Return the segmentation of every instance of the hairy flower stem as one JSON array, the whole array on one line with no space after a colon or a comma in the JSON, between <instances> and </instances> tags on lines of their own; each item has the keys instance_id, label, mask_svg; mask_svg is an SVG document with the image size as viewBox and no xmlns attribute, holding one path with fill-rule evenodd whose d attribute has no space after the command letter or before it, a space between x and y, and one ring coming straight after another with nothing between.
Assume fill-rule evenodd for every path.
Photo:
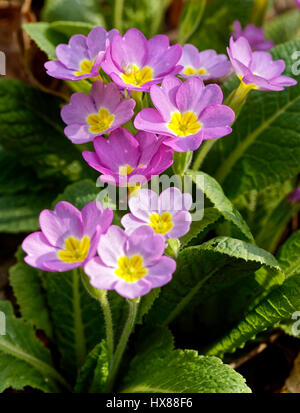
<instances>
[{"instance_id":1,"label":"hairy flower stem","mask_svg":"<svg viewBox=\"0 0 300 413\"><path fill-rule=\"evenodd\" d=\"M197 152L197 153L192 169L196 171L200 169L205 158L213 146L216 140L212 139L211 139L202 143L202 144Z\"/></svg>"},{"instance_id":2,"label":"hairy flower stem","mask_svg":"<svg viewBox=\"0 0 300 413\"><path fill-rule=\"evenodd\" d=\"M135 323L137 312L139 302L139 298L134 300L127 300L129 307L128 317L114 355L112 364L110 370L107 383L107 392L112 392L114 384L123 355L129 338L133 330Z\"/></svg>"},{"instance_id":3,"label":"hairy flower stem","mask_svg":"<svg viewBox=\"0 0 300 413\"><path fill-rule=\"evenodd\" d=\"M174 162L172 166L174 173L178 175L183 176L188 169L190 165L192 160L193 153L192 151L188 151L183 153L181 152L175 152L173 158Z\"/></svg>"},{"instance_id":4,"label":"hairy flower stem","mask_svg":"<svg viewBox=\"0 0 300 413\"><path fill-rule=\"evenodd\" d=\"M241 80L240 84L237 89L233 90L224 102L224 104L230 107L235 113L235 122L240 112L246 102L248 95L249 94L251 90L257 89L257 86L253 84L246 84L242 81Z\"/></svg>"},{"instance_id":5,"label":"hairy flower stem","mask_svg":"<svg viewBox=\"0 0 300 413\"><path fill-rule=\"evenodd\" d=\"M106 342L108 350L109 362L110 366L112 365L113 361L114 341L113 326L111 310L107 296L107 290L99 290L95 288L90 284L88 276L87 277L83 271L81 271L81 277L83 284L90 295L95 299L99 301L102 308L103 313L105 322L106 332Z\"/></svg>"}]
</instances>

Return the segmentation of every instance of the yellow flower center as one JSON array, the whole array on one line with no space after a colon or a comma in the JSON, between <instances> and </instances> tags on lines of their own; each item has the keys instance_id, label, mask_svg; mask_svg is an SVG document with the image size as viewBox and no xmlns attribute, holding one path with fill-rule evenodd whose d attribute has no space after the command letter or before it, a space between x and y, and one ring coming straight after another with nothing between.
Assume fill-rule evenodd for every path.
<instances>
[{"instance_id":1,"label":"yellow flower center","mask_svg":"<svg viewBox=\"0 0 300 413\"><path fill-rule=\"evenodd\" d=\"M90 126L88 130L92 133L98 134L101 133L109 128L113 122L115 116L109 112L106 108L101 107L98 112L98 113L91 114L87 116L87 121Z\"/></svg>"},{"instance_id":2,"label":"yellow flower center","mask_svg":"<svg viewBox=\"0 0 300 413\"><path fill-rule=\"evenodd\" d=\"M186 136L195 134L202 128L202 124L198 121L197 116L191 111L190 111L183 113L184 114L177 112L173 113L170 121L168 124L169 129L175 133L175 135L180 136Z\"/></svg>"},{"instance_id":3,"label":"yellow flower center","mask_svg":"<svg viewBox=\"0 0 300 413\"><path fill-rule=\"evenodd\" d=\"M81 240L79 240L72 236L69 236L65 241L65 248L57 253L60 260L68 263L81 262L85 260L88 254L90 246L90 239L88 236L84 236Z\"/></svg>"},{"instance_id":4,"label":"yellow flower center","mask_svg":"<svg viewBox=\"0 0 300 413\"><path fill-rule=\"evenodd\" d=\"M126 176L130 174L130 173L135 169L130 166L131 165L125 164L127 165L123 165L119 167L119 174L122 175Z\"/></svg>"},{"instance_id":5,"label":"yellow flower center","mask_svg":"<svg viewBox=\"0 0 300 413\"><path fill-rule=\"evenodd\" d=\"M157 233L164 235L170 231L172 229L174 225L172 221L172 216L169 212L165 212L160 215L156 213L151 214L150 217L150 225L154 230Z\"/></svg>"},{"instance_id":6,"label":"yellow flower center","mask_svg":"<svg viewBox=\"0 0 300 413\"><path fill-rule=\"evenodd\" d=\"M147 270L144 266L143 259L140 255L135 255L131 257L124 256L120 257L118 261L118 267L115 271L115 274L129 283L135 282L142 278L147 274Z\"/></svg>"},{"instance_id":7,"label":"yellow flower center","mask_svg":"<svg viewBox=\"0 0 300 413\"><path fill-rule=\"evenodd\" d=\"M75 76L79 76L90 73L95 62L96 58L92 61L91 61L87 59L82 60L80 63L80 71L75 72Z\"/></svg>"},{"instance_id":8,"label":"yellow flower center","mask_svg":"<svg viewBox=\"0 0 300 413\"><path fill-rule=\"evenodd\" d=\"M144 84L152 80L153 80L153 70L150 66L146 66L141 69L137 66L133 64L126 69L124 74L120 75L125 84L130 84L135 86L140 87Z\"/></svg>"},{"instance_id":9,"label":"yellow flower center","mask_svg":"<svg viewBox=\"0 0 300 413\"><path fill-rule=\"evenodd\" d=\"M189 66L185 68L184 73L186 75L193 75L197 74L202 75L207 75L208 73L206 69L202 67L202 68L197 69L193 68L195 67Z\"/></svg>"}]
</instances>

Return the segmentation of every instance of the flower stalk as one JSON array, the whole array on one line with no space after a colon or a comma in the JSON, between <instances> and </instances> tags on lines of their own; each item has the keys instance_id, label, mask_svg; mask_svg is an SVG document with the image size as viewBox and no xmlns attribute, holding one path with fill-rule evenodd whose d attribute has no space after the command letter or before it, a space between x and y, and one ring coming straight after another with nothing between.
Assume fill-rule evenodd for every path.
<instances>
[{"instance_id":1,"label":"flower stalk","mask_svg":"<svg viewBox=\"0 0 300 413\"><path fill-rule=\"evenodd\" d=\"M121 361L128 342L128 340L133 330L135 323L140 298L136 298L131 300L127 299L128 305L129 303L129 308L128 317L126 322L115 353L113 358L113 362L111 366L108 378L107 385L107 391L110 392L112 391Z\"/></svg>"},{"instance_id":2,"label":"flower stalk","mask_svg":"<svg viewBox=\"0 0 300 413\"><path fill-rule=\"evenodd\" d=\"M81 276L82 282L88 293L94 298L98 300L102 308L103 313L105 322L106 334L106 341L108 350L109 358L109 362L111 366L113 361L114 341L113 324L111 311L109 303L107 296L107 291L94 288L90 283L87 275L81 269Z\"/></svg>"}]
</instances>

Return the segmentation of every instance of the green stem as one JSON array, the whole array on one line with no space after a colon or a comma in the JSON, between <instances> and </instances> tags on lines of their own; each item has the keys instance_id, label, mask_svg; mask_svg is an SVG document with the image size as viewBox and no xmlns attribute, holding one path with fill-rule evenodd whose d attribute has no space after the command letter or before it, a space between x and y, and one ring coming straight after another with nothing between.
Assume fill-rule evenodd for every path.
<instances>
[{"instance_id":1,"label":"green stem","mask_svg":"<svg viewBox=\"0 0 300 413\"><path fill-rule=\"evenodd\" d=\"M83 284L87 291L92 297L100 302L104 316L106 332L106 342L108 350L109 359L110 367L113 361L114 341L113 326L111 310L107 296L107 290L100 290L95 288L90 284L88 276L81 270L81 277Z\"/></svg>"},{"instance_id":2,"label":"green stem","mask_svg":"<svg viewBox=\"0 0 300 413\"><path fill-rule=\"evenodd\" d=\"M106 339L109 357L109 364L112 365L113 361L114 341L113 326L111 310L107 296L107 291L103 291L104 294L102 296L99 300L102 307L103 312L105 321L106 331Z\"/></svg>"},{"instance_id":3,"label":"green stem","mask_svg":"<svg viewBox=\"0 0 300 413\"><path fill-rule=\"evenodd\" d=\"M200 147L196 156L196 158L193 164L192 170L198 171L202 165L205 158L215 143L216 141L215 139L211 139L206 141L200 146Z\"/></svg>"},{"instance_id":4,"label":"green stem","mask_svg":"<svg viewBox=\"0 0 300 413\"><path fill-rule=\"evenodd\" d=\"M231 93L224 102L224 105L226 105L230 107L235 113L235 122L245 103L246 103L247 97L251 90L257 89L257 86L253 84L246 84L242 81L241 80L240 84L237 89L233 90Z\"/></svg>"},{"instance_id":5,"label":"green stem","mask_svg":"<svg viewBox=\"0 0 300 413\"><path fill-rule=\"evenodd\" d=\"M178 175L183 176L188 169L190 165L192 160L193 153L192 151L188 151L183 153L175 152L173 158L174 162L172 166L174 173Z\"/></svg>"},{"instance_id":6,"label":"green stem","mask_svg":"<svg viewBox=\"0 0 300 413\"><path fill-rule=\"evenodd\" d=\"M122 32L122 18L123 12L124 0L115 0L114 15L114 27L117 29L121 32Z\"/></svg>"},{"instance_id":7,"label":"green stem","mask_svg":"<svg viewBox=\"0 0 300 413\"><path fill-rule=\"evenodd\" d=\"M107 384L107 391L110 392L112 391L118 370L129 338L135 324L139 300L135 299L136 300L127 300L129 306L129 310L128 317L126 322L119 342L114 355L113 362L110 370L108 379Z\"/></svg>"},{"instance_id":8,"label":"green stem","mask_svg":"<svg viewBox=\"0 0 300 413\"><path fill-rule=\"evenodd\" d=\"M79 289L80 277L80 269L77 268L73 270L73 301L74 323L75 338L76 358L78 371L83 364L85 360L86 354L86 344L84 332L84 328L83 324L81 306Z\"/></svg>"}]
</instances>

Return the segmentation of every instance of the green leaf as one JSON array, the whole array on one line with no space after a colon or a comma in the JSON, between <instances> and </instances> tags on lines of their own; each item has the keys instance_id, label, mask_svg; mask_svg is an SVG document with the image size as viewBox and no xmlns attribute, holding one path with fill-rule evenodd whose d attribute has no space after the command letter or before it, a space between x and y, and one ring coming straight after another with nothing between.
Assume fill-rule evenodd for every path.
<instances>
[{"instance_id":1,"label":"green leaf","mask_svg":"<svg viewBox=\"0 0 300 413\"><path fill-rule=\"evenodd\" d=\"M54 200L53 205L54 206L61 201L66 201L72 204L77 208L81 210L87 203L95 201L99 192L99 188L98 190L94 181L87 179L85 179L67 186L62 194L58 195L58 197Z\"/></svg>"},{"instance_id":2,"label":"green leaf","mask_svg":"<svg viewBox=\"0 0 300 413\"><path fill-rule=\"evenodd\" d=\"M61 182L78 179L83 174L88 173L89 168L83 163L80 150L65 137L63 132L64 126L60 118L60 110L61 100L51 95L49 95L21 82L14 80L8 80L0 79L0 143L6 150L10 151L20 158L19 160L22 165L30 166L35 169L40 177L56 177Z\"/></svg>"},{"instance_id":3,"label":"green leaf","mask_svg":"<svg viewBox=\"0 0 300 413\"><path fill-rule=\"evenodd\" d=\"M136 323L138 324L142 324L144 316L149 312L153 305L153 304L158 297L160 293L161 289L160 288L156 288L151 290L148 294L142 297L138 308L138 311L136 319Z\"/></svg>"},{"instance_id":4,"label":"green leaf","mask_svg":"<svg viewBox=\"0 0 300 413\"><path fill-rule=\"evenodd\" d=\"M46 0L44 7L42 11L42 19L49 22L61 20L67 20L85 22L91 23L94 25L99 25L104 26L105 24L104 19L102 15L102 8L100 2L97 0L85 0L84 2L79 0Z\"/></svg>"},{"instance_id":5,"label":"green leaf","mask_svg":"<svg viewBox=\"0 0 300 413\"><path fill-rule=\"evenodd\" d=\"M82 34L87 36L91 29L93 29L94 25L89 23L85 23L80 21L54 21L56 22L49 23L45 22L27 23L22 26L25 31L43 52L45 52L49 59L57 59L55 50L57 45L63 43L68 43L69 39L72 35L78 34Z\"/></svg>"},{"instance_id":6,"label":"green leaf","mask_svg":"<svg viewBox=\"0 0 300 413\"><path fill-rule=\"evenodd\" d=\"M181 247L182 249L192 243L193 239L194 240L201 234L205 233L208 230L219 220L222 215L221 214L217 209L213 208L205 208L204 213L203 219L199 221L193 221L190 228L189 232L180 239Z\"/></svg>"},{"instance_id":7,"label":"green leaf","mask_svg":"<svg viewBox=\"0 0 300 413\"><path fill-rule=\"evenodd\" d=\"M235 199L253 190L262 190L275 183L280 184L297 175L300 171L299 157L300 153L300 84L280 92L273 92L255 91L251 92L247 102L234 125L232 134L217 142L208 155L204 164L204 169L215 176L220 183L224 183L223 188L230 199ZM276 47L271 53L274 59L284 59L286 63L286 74L290 75L295 61L292 57L293 53L300 49L300 41L293 41ZM300 81L300 75L295 78Z\"/></svg>"},{"instance_id":8,"label":"green leaf","mask_svg":"<svg viewBox=\"0 0 300 413\"><path fill-rule=\"evenodd\" d=\"M75 381L77 374L84 363L87 354L103 338L105 329L101 308L98 302L91 297L86 291L81 281L78 269L72 271L63 273L45 273L47 297L54 328L54 337L61 355L61 366L70 380Z\"/></svg>"},{"instance_id":9,"label":"green leaf","mask_svg":"<svg viewBox=\"0 0 300 413\"><path fill-rule=\"evenodd\" d=\"M49 207L54 196L48 193L44 194L34 194L23 192L25 193L2 196L0 199L0 232L9 232L13 233L34 231L39 228L38 217L41 210Z\"/></svg>"},{"instance_id":10,"label":"green leaf","mask_svg":"<svg viewBox=\"0 0 300 413\"><path fill-rule=\"evenodd\" d=\"M246 393L252 391L246 386L244 378L228 366L223 364L219 358L199 356L197 352L192 350L173 350L173 342L170 334L160 334L159 342L153 333L148 341L148 348L134 358L129 369L129 373L125 378L120 388L120 392L131 393Z\"/></svg>"},{"instance_id":11,"label":"green leaf","mask_svg":"<svg viewBox=\"0 0 300 413\"><path fill-rule=\"evenodd\" d=\"M203 172L188 171L186 175L190 175L197 186L206 196L212 203L216 210L217 210L224 216L225 220L229 221L235 227L236 231L235 235L239 236L243 239L249 241L253 241L253 237L247 224L243 219L237 209L236 209L225 195L221 187L216 180L207 174Z\"/></svg>"},{"instance_id":12,"label":"green leaf","mask_svg":"<svg viewBox=\"0 0 300 413\"><path fill-rule=\"evenodd\" d=\"M235 239L227 237L218 237L199 246L189 247L182 250L178 255L176 271L171 282L162 288L159 298L155 302L147 317L149 321L166 325L173 321L188 305L191 308L196 305L225 288L228 288L239 280L241 281L262 267L270 269L269 277L273 277L275 272L279 272L279 268L276 259L268 252L248 243Z\"/></svg>"},{"instance_id":13,"label":"green leaf","mask_svg":"<svg viewBox=\"0 0 300 413\"><path fill-rule=\"evenodd\" d=\"M20 308L21 315L26 321L31 321L36 328L44 331L50 339L52 336L52 327L49 316L45 294L42 287L41 276L42 272L41 271L29 266L23 262L20 262L10 268L9 272L10 280L10 284L13 289L14 295Z\"/></svg>"},{"instance_id":14,"label":"green leaf","mask_svg":"<svg viewBox=\"0 0 300 413\"><path fill-rule=\"evenodd\" d=\"M244 25L249 22L251 15L254 0L232 0L228 1L220 0L215 0L208 3L200 25L189 41L201 50L210 49L214 49L221 53L226 52L226 47L228 44L230 34L233 28L232 24L234 20L239 20Z\"/></svg>"},{"instance_id":15,"label":"green leaf","mask_svg":"<svg viewBox=\"0 0 300 413\"><path fill-rule=\"evenodd\" d=\"M273 40L276 45L292 40L299 38L299 28L300 18L298 10L292 10L282 14L280 14L266 23L264 27L265 34L267 39Z\"/></svg>"},{"instance_id":16,"label":"green leaf","mask_svg":"<svg viewBox=\"0 0 300 413\"><path fill-rule=\"evenodd\" d=\"M61 43L67 43L67 37L60 32L52 29L48 23L42 22L35 23L27 23L22 26L25 31L43 52L45 52L50 59L56 59L56 55L55 50L56 46Z\"/></svg>"},{"instance_id":17,"label":"green leaf","mask_svg":"<svg viewBox=\"0 0 300 413\"><path fill-rule=\"evenodd\" d=\"M280 249L277 256L279 263L286 276L289 277L296 274L300 274L300 229L299 231L294 232L283 245Z\"/></svg>"},{"instance_id":18,"label":"green leaf","mask_svg":"<svg viewBox=\"0 0 300 413\"><path fill-rule=\"evenodd\" d=\"M134 0L126 0L126 4L124 1L123 11L123 15L121 17L122 23L121 21L122 27L121 31L124 32L130 28L134 27L142 31L147 38L151 37L159 33L163 20L165 12L171 0L153 0L150 2L147 0L139 0L138 2ZM113 0L112 4L116 7L117 6L117 2ZM112 25L115 27L116 20ZM115 9L113 13L116 13Z\"/></svg>"},{"instance_id":19,"label":"green leaf","mask_svg":"<svg viewBox=\"0 0 300 413\"><path fill-rule=\"evenodd\" d=\"M244 346L249 340L253 340L257 334L269 328L273 327L277 324L286 320L290 320L293 313L300 310L300 276L297 274L287 278L283 284L275 288L251 311L227 334L220 340L215 343L207 349L206 354L221 356L226 353L232 353L237 349Z\"/></svg>"},{"instance_id":20,"label":"green leaf","mask_svg":"<svg viewBox=\"0 0 300 413\"><path fill-rule=\"evenodd\" d=\"M179 26L179 41L183 46L187 41L193 34L196 30L199 25L205 9L206 4L206 0L191 0L186 2L181 16L181 20Z\"/></svg>"},{"instance_id":21,"label":"green leaf","mask_svg":"<svg viewBox=\"0 0 300 413\"><path fill-rule=\"evenodd\" d=\"M67 383L53 367L52 365L50 353L36 337L32 325L14 316L11 304L7 301L0 301L0 310L4 313L6 320L6 335L0 335L0 393L6 389L11 387L17 390L22 390L26 385L46 392L58 392L64 387L68 387Z\"/></svg>"},{"instance_id":22,"label":"green leaf","mask_svg":"<svg viewBox=\"0 0 300 413\"><path fill-rule=\"evenodd\" d=\"M261 191L254 190L239 198L238 207L250 228L257 244L261 247L271 252L275 251L283 233L288 223L300 207L300 205L290 202L287 198L288 194L292 192L296 184L293 179L281 184L275 183Z\"/></svg>"},{"instance_id":23,"label":"green leaf","mask_svg":"<svg viewBox=\"0 0 300 413\"><path fill-rule=\"evenodd\" d=\"M109 369L108 353L105 341L100 342L102 343L97 344L93 350L88 354L86 361L81 370L76 383L74 391L76 393L101 393L105 392L106 388L106 383L108 375Z\"/></svg>"},{"instance_id":24,"label":"green leaf","mask_svg":"<svg viewBox=\"0 0 300 413\"><path fill-rule=\"evenodd\" d=\"M93 24L87 23L80 21L55 21L49 24L49 28L56 31L61 33L67 37L67 41L72 36L76 34L82 34L86 36L88 35L91 30L95 27Z\"/></svg>"},{"instance_id":25,"label":"green leaf","mask_svg":"<svg viewBox=\"0 0 300 413\"><path fill-rule=\"evenodd\" d=\"M0 167L1 171L0 182L0 190L1 194L0 203L0 231L5 232L12 232L31 231L38 228L38 215L41 209L49 206L52 199L56 196L57 190L49 180L37 181L35 171L30 167L25 167L20 164L20 156L8 152L0 148ZM47 192L43 191L47 186Z\"/></svg>"}]
</instances>

